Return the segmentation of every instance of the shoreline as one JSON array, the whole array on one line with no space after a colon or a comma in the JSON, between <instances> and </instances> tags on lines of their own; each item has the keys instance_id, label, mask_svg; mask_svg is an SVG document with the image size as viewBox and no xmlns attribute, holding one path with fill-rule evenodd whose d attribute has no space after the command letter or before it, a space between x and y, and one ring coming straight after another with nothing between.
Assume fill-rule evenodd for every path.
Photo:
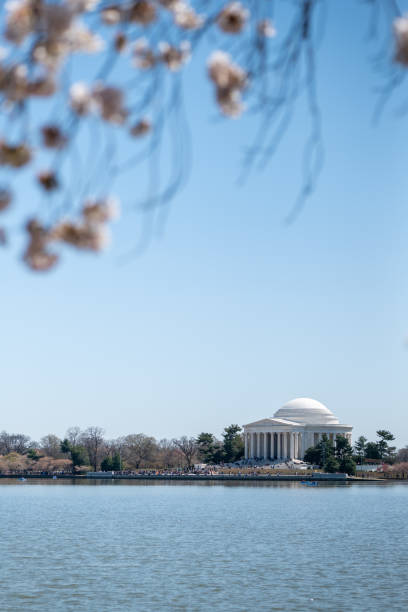
<instances>
[{"instance_id":1,"label":"shoreline","mask_svg":"<svg viewBox=\"0 0 408 612\"><path fill-rule=\"evenodd\" d=\"M350 477L343 474L287 475L238 475L228 474L206 475L193 474L191 475L184 474L180 475L163 475L131 474L127 475L106 473L106 475L97 474L93 475L78 475L62 474L58 475L46 474L42 475L34 474L16 474L10 475L0 474L0 480L18 480L23 478L26 480L68 480L88 482L95 481L116 481L120 480L129 481L179 481L196 483L197 481L204 482L208 481L215 482L291 482L329 482L338 484L341 483L383 483L408 482L406 479L390 479Z\"/></svg>"}]
</instances>

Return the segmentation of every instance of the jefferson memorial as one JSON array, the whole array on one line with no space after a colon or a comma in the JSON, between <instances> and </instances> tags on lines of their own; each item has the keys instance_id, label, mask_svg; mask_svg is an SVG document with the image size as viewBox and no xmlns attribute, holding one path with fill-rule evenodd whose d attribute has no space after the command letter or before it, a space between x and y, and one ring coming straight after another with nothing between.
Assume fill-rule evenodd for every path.
<instances>
[{"instance_id":1,"label":"jefferson memorial","mask_svg":"<svg viewBox=\"0 0 408 612\"><path fill-rule=\"evenodd\" d=\"M283 459L303 459L305 453L308 448L316 445L321 440L324 433L334 444L337 435L345 436L351 444L352 426L341 424L334 414L324 405L316 400L308 398L297 398L287 403L276 412L273 417L267 418L244 425L245 459L254 458L266 460Z\"/></svg>"}]
</instances>

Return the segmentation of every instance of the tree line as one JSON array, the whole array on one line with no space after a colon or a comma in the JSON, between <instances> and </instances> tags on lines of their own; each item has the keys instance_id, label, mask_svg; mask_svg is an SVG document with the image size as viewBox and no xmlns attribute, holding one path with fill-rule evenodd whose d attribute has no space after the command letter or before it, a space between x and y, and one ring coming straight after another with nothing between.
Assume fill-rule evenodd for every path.
<instances>
[{"instance_id":1,"label":"tree line","mask_svg":"<svg viewBox=\"0 0 408 612\"><path fill-rule=\"evenodd\" d=\"M396 439L389 430L380 429L376 433L378 440L369 442L366 437L360 436L355 443L353 448L344 436L337 436L335 444L324 434L318 444L308 449L305 454L305 461L320 466L327 472L344 472L350 474L354 474L356 470L356 463L360 464L374 460L391 464L398 463L403 463L408 461L408 446L396 452L396 447L388 444Z\"/></svg>"},{"instance_id":2,"label":"tree line","mask_svg":"<svg viewBox=\"0 0 408 612\"><path fill-rule=\"evenodd\" d=\"M153 437L141 433L131 434L113 439L106 439L104 430L100 427L94 426L82 430L78 427L70 427L62 439L54 434L47 434L37 442L23 434L15 434L4 431L0 432L0 472L27 470L52 471L57 470L79 472L89 470L117 471L152 467L161 468L172 468L185 467L190 470L195 463L201 462L215 464L233 462L243 457L244 449L241 426L233 424L224 429L221 440L217 439L213 434L204 432L195 437L182 436L178 438L157 440Z\"/></svg>"},{"instance_id":3,"label":"tree line","mask_svg":"<svg viewBox=\"0 0 408 612\"><path fill-rule=\"evenodd\" d=\"M74 473L92 470L115 471L155 468L159 469L184 468L191 469L196 462L216 465L235 462L244 457L244 445L241 426L233 424L224 428L221 439L208 432L202 432L196 437L182 436L178 438L157 440L153 437L141 433L131 434L113 439L107 439L102 428L94 426L82 430L78 427L69 428L64 437L60 438L54 434L48 434L36 442L26 435L9 433L3 430L0 434L0 472L21 471L27 470L38 471L70 471ZM351 474L355 472L357 463L379 461L391 464L402 464L408 462L408 446L397 451L390 443L395 439L390 431L381 429L376 432L378 440L371 442L361 435L352 447L345 437L337 436L335 445L325 434L317 445L308 449L305 454L305 461L321 467L328 472L342 471Z\"/></svg>"}]
</instances>

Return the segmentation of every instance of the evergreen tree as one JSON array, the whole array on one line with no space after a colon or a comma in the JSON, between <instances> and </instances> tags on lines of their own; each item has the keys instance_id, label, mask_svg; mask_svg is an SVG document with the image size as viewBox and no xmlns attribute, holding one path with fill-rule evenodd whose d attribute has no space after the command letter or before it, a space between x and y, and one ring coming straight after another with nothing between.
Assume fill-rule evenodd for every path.
<instances>
[{"instance_id":1,"label":"evergreen tree","mask_svg":"<svg viewBox=\"0 0 408 612\"><path fill-rule=\"evenodd\" d=\"M321 466L324 466L330 457L334 455L334 449L333 445L331 441L326 434L323 434L322 438L317 445L306 450L304 458L306 462Z\"/></svg>"},{"instance_id":2,"label":"evergreen tree","mask_svg":"<svg viewBox=\"0 0 408 612\"><path fill-rule=\"evenodd\" d=\"M37 461L39 460L41 456L39 455L35 449L30 449L27 453L27 457L32 460Z\"/></svg>"},{"instance_id":3,"label":"evergreen tree","mask_svg":"<svg viewBox=\"0 0 408 612\"><path fill-rule=\"evenodd\" d=\"M215 463L214 458L215 453L217 449L217 442L214 435L210 433L203 432L199 434L196 441L199 453L201 460L206 463Z\"/></svg>"},{"instance_id":4,"label":"evergreen tree","mask_svg":"<svg viewBox=\"0 0 408 612\"><path fill-rule=\"evenodd\" d=\"M359 459L359 463L361 464L362 463L365 456L365 452L366 448L367 440L364 436L360 436L357 441L356 441L354 446L356 454Z\"/></svg>"},{"instance_id":5,"label":"evergreen tree","mask_svg":"<svg viewBox=\"0 0 408 612\"><path fill-rule=\"evenodd\" d=\"M122 470L122 464L120 454L117 452L115 452L112 456L111 460L112 466L111 470L112 469L114 471L118 471Z\"/></svg>"},{"instance_id":6,"label":"evergreen tree","mask_svg":"<svg viewBox=\"0 0 408 612\"><path fill-rule=\"evenodd\" d=\"M378 460L381 459L380 453L377 442L367 442L365 449L365 458L370 459L374 459Z\"/></svg>"},{"instance_id":7,"label":"evergreen tree","mask_svg":"<svg viewBox=\"0 0 408 612\"><path fill-rule=\"evenodd\" d=\"M321 459L321 453L320 449L315 446L311 447L309 447L305 452L304 457L304 461L311 464L316 465L320 465Z\"/></svg>"},{"instance_id":8,"label":"evergreen tree","mask_svg":"<svg viewBox=\"0 0 408 612\"><path fill-rule=\"evenodd\" d=\"M353 450L348 440L345 436L339 435L336 437L335 454L336 458L341 461L347 457L353 457Z\"/></svg>"},{"instance_id":9,"label":"evergreen tree","mask_svg":"<svg viewBox=\"0 0 408 612\"><path fill-rule=\"evenodd\" d=\"M69 454L72 462L72 472L75 473L75 467L86 464L87 460L86 451L82 446L78 445L71 444L69 440L66 437L61 443L61 452Z\"/></svg>"},{"instance_id":10,"label":"evergreen tree","mask_svg":"<svg viewBox=\"0 0 408 612\"><path fill-rule=\"evenodd\" d=\"M352 457L353 456L347 456L340 460L339 465L339 470L343 473L345 473L349 475L354 475L356 472L356 464Z\"/></svg>"},{"instance_id":11,"label":"evergreen tree","mask_svg":"<svg viewBox=\"0 0 408 612\"><path fill-rule=\"evenodd\" d=\"M339 471L340 466L338 461L333 454L329 455L326 461L323 466L324 471L328 473L334 473Z\"/></svg>"},{"instance_id":12,"label":"evergreen tree","mask_svg":"<svg viewBox=\"0 0 408 612\"><path fill-rule=\"evenodd\" d=\"M391 432L387 430L378 430L376 433L379 438L377 445L380 459L385 459L389 457L395 451L395 447L390 447L388 442L395 440L395 438Z\"/></svg>"},{"instance_id":13,"label":"evergreen tree","mask_svg":"<svg viewBox=\"0 0 408 612\"><path fill-rule=\"evenodd\" d=\"M339 465L339 471L344 473L351 474L355 474L356 469L356 465L353 456L353 450L347 438L340 435L336 437L335 457Z\"/></svg>"},{"instance_id":14,"label":"evergreen tree","mask_svg":"<svg viewBox=\"0 0 408 612\"><path fill-rule=\"evenodd\" d=\"M107 471L111 471L113 470L113 466L112 459L110 456L106 456L101 462L101 470L107 472Z\"/></svg>"},{"instance_id":15,"label":"evergreen tree","mask_svg":"<svg viewBox=\"0 0 408 612\"><path fill-rule=\"evenodd\" d=\"M224 429L223 438L223 450L224 460L227 462L232 462L236 461L242 457L244 453L244 444L242 436L240 432L243 430L237 424L233 424Z\"/></svg>"}]
</instances>

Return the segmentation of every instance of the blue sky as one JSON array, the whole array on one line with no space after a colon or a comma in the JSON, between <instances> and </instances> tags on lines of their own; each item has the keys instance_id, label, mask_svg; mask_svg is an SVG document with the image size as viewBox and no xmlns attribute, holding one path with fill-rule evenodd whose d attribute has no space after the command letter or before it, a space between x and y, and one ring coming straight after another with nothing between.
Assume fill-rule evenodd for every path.
<instances>
[{"instance_id":1,"label":"blue sky","mask_svg":"<svg viewBox=\"0 0 408 612\"><path fill-rule=\"evenodd\" d=\"M397 97L376 124L373 120L378 79L371 64L373 48L366 40L368 13L366 4L349 0L331 4L318 59L318 93L323 115L325 163L315 192L293 226L283 224L301 183L301 160L308 124L302 103L275 158L263 172L253 172L242 187L237 184L242 154L257 125L252 117L237 121L218 121L209 82L203 77L205 53L186 69L186 107L193 138L193 168L187 187L173 200L164 233L141 255L120 263L123 252L133 244L140 220L126 213L114 229L114 244L107 254L95 257L66 252L62 264L51 274L33 275L9 252L3 253L0 262L2 284L1 317L2 429L26 432L36 439L50 431L62 436L68 426L98 424L111 436L140 431L160 438L210 431L220 434L224 426L234 422L241 424L273 414L283 403L297 396L311 396L323 402L358 434L373 438L378 427L394 431L399 447L408 443L407 403L408 327L407 237L408 233L406 117L397 116ZM119 196L126 203L139 181L137 171L120 184Z\"/></svg>"}]
</instances>

